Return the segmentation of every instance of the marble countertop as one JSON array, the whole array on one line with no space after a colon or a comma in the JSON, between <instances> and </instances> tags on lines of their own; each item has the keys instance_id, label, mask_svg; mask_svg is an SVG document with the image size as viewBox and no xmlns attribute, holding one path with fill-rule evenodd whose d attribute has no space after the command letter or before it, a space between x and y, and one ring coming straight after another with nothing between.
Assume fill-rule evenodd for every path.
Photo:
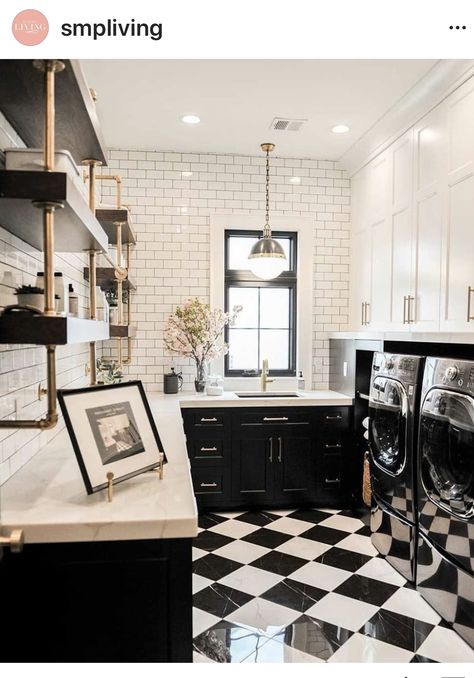
<instances>
[{"instance_id":1,"label":"marble countertop","mask_svg":"<svg viewBox=\"0 0 474 678\"><path fill-rule=\"evenodd\" d=\"M197 510L192 483L180 408L185 407L303 406L352 405L352 399L342 394L331 391L307 391L297 398L238 398L232 391L219 396L197 395L191 392L170 395L150 394L148 398L168 460L165 466L164 479L160 481L156 472L145 473L115 485L113 501L108 504L105 491L87 495L72 446L66 430L62 431L25 466L1 487L1 518L3 533L7 534L14 528L23 529L26 543L49 543L195 537L197 533Z\"/></svg>"},{"instance_id":2,"label":"marble countertop","mask_svg":"<svg viewBox=\"0 0 474 678\"><path fill-rule=\"evenodd\" d=\"M313 406L348 406L353 404L353 399L344 394L329 390L311 391L293 391L298 393L298 397L275 397L270 394L279 392L268 389L266 397L259 396L253 397L238 397L235 392L225 392L220 396L209 396L186 392L176 395L162 396L166 398L178 398L181 408L198 408L217 407L221 408L250 407Z\"/></svg>"}]
</instances>

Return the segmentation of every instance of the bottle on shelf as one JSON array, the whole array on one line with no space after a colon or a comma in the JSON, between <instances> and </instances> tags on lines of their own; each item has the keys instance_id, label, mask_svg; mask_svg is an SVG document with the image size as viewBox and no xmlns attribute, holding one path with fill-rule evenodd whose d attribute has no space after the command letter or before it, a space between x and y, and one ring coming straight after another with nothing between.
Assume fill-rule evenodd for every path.
<instances>
[{"instance_id":1,"label":"bottle on shelf","mask_svg":"<svg viewBox=\"0 0 474 678\"><path fill-rule=\"evenodd\" d=\"M70 282L68 288L69 311L69 315L75 317L79 317L79 298L78 294L74 291L73 286Z\"/></svg>"},{"instance_id":2,"label":"bottle on shelf","mask_svg":"<svg viewBox=\"0 0 474 678\"><path fill-rule=\"evenodd\" d=\"M54 282L55 308L57 314L66 315L68 314L69 299L63 274L62 272L54 272ZM44 272L41 271L37 273L36 280L36 286L44 289L45 285L44 280Z\"/></svg>"}]
</instances>

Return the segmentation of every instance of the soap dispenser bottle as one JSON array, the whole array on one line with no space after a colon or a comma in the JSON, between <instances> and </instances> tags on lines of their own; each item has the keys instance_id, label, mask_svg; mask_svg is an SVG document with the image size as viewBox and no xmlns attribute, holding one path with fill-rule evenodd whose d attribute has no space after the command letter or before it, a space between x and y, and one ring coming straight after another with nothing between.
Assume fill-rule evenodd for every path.
<instances>
[{"instance_id":1,"label":"soap dispenser bottle","mask_svg":"<svg viewBox=\"0 0 474 678\"><path fill-rule=\"evenodd\" d=\"M300 369L298 377L298 383L297 381L298 386L298 390L304 390L305 388L305 381L303 375L303 373Z\"/></svg>"}]
</instances>

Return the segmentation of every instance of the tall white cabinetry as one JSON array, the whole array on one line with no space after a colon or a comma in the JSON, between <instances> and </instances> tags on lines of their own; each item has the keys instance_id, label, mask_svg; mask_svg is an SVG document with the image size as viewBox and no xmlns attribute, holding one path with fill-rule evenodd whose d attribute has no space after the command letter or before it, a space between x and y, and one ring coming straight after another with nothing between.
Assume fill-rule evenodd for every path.
<instances>
[{"instance_id":1,"label":"tall white cabinetry","mask_svg":"<svg viewBox=\"0 0 474 678\"><path fill-rule=\"evenodd\" d=\"M474 78L473 77L354 176L353 183L352 329L432 332L437 331L468 331L474 328Z\"/></svg>"}]
</instances>

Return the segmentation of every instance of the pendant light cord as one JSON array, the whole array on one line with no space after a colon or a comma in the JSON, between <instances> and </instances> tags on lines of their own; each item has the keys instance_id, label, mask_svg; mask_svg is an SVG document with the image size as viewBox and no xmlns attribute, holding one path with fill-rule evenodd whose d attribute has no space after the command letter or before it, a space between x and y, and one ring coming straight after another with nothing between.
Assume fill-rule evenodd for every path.
<instances>
[{"instance_id":1,"label":"pendant light cord","mask_svg":"<svg viewBox=\"0 0 474 678\"><path fill-rule=\"evenodd\" d=\"M263 231L263 238L271 238L271 229L269 223L269 178L270 174L269 159L269 151L267 147L266 156L266 208L265 225Z\"/></svg>"}]
</instances>

